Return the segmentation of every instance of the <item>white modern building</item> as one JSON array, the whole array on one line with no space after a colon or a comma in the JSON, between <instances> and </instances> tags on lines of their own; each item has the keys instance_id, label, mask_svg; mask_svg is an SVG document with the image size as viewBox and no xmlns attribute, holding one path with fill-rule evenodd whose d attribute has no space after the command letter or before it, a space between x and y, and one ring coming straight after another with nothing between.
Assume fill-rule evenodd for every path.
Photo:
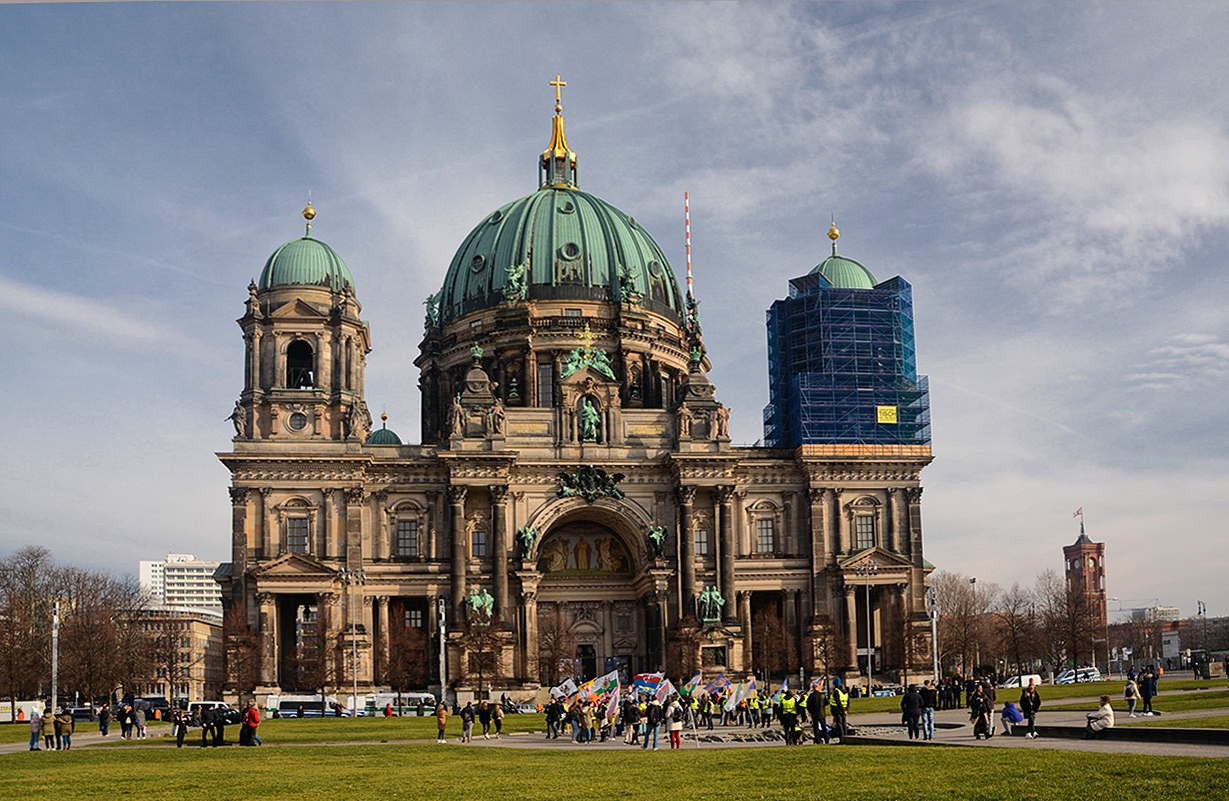
<instances>
[{"instance_id":1,"label":"white modern building","mask_svg":"<svg viewBox=\"0 0 1229 801\"><path fill-rule=\"evenodd\" d=\"M167 554L164 561L140 561L139 566L139 581L142 590L149 593L154 604L159 606L203 610L220 616L222 612L221 589L212 576L220 563L213 561L198 560L193 554Z\"/></svg>"}]
</instances>

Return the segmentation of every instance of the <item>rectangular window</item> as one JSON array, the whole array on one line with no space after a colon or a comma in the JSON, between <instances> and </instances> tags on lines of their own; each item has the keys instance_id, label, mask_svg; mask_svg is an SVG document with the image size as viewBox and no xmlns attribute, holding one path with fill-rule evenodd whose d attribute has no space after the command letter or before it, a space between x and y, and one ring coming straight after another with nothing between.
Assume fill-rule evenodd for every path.
<instances>
[{"instance_id":1,"label":"rectangular window","mask_svg":"<svg viewBox=\"0 0 1229 801\"><path fill-rule=\"evenodd\" d=\"M774 520L771 518L761 518L756 521L756 551L759 553L773 553L775 550L775 539Z\"/></svg>"},{"instance_id":2,"label":"rectangular window","mask_svg":"<svg viewBox=\"0 0 1229 801\"><path fill-rule=\"evenodd\" d=\"M475 530L472 535L472 545L471 556L475 558L484 558L487 554L487 532L480 530Z\"/></svg>"},{"instance_id":3,"label":"rectangular window","mask_svg":"<svg viewBox=\"0 0 1229 801\"><path fill-rule=\"evenodd\" d=\"M307 553L308 535L308 520L305 518L289 518L287 521L287 548L290 553Z\"/></svg>"},{"instance_id":4,"label":"rectangular window","mask_svg":"<svg viewBox=\"0 0 1229 801\"><path fill-rule=\"evenodd\" d=\"M553 365L550 363L538 363L538 406L545 408L553 407Z\"/></svg>"},{"instance_id":5,"label":"rectangular window","mask_svg":"<svg viewBox=\"0 0 1229 801\"><path fill-rule=\"evenodd\" d=\"M396 554L400 557L415 557L419 556L418 537L418 520L397 520L397 531Z\"/></svg>"},{"instance_id":6,"label":"rectangular window","mask_svg":"<svg viewBox=\"0 0 1229 801\"><path fill-rule=\"evenodd\" d=\"M855 517L855 549L862 550L875 546L875 520L873 516L869 515L859 515Z\"/></svg>"},{"instance_id":7,"label":"rectangular window","mask_svg":"<svg viewBox=\"0 0 1229 801\"><path fill-rule=\"evenodd\" d=\"M573 317L578 318L583 316L582 309L576 308L564 308L564 317Z\"/></svg>"},{"instance_id":8,"label":"rectangular window","mask_svg":"<svg viewBox=\"0 0 1229 801\"><path fill-rule=\"evenodd\" d=\"M424 614L422 609L405 609L405 625L409 628L413 628L422 629L424 625Z\"/></svg>"},{"instance_id":9,"label":"rectangular window","mask_svg":"<svg viewBox=\"0 0 1229 801\"><path fill-rule=\"evenodd\" d=\"M701 529L695 531L695 554L698 556L706 556L709 552L709 531Z\"/></svg>"}]
</instances>

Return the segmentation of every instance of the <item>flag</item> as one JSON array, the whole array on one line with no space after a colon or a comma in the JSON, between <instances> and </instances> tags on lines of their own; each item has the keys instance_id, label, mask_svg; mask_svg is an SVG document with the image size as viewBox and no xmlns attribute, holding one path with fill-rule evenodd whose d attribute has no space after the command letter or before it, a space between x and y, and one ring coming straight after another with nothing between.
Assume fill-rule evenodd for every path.
<instances>
[{"instance_id":1,"label":"flag","mask_svg":"<svg viewBox=\"0 0 1229 801\"><path fill-rule=\"evenodd\" d=\"M746 684L743 696L744 699L758 694L758 689L756 679L753 678Z\"/></svg>"},{"instance_id":2,"label":"flag","mask_svg":"<svg viewBox=\"0 0 1229 801\"><path fill-rule=\"evenodd\" d=\"M621 692L620 687L616 681L613 691L609 695L605 710L605 716L608 721L612 721L618 712L621 701Z\"/></svg>"},{"instance_id":3,"label":"flag","mask_svg":"<svg viewBox=\"0 0 1229 801\"><path fill-rule=\"evenodd\" d=\"M730 680L723 674L709 681L705 686L705 691L711 694L719 690L730 686L731 684Z\"/></svg>"},{"instance_id":4,"label":"flag","mask_svg":"<svg viewBox=\"0 0 1229 801\"><path fill-rule=\"evenodd\" d=\"M655 697L660 701L664 701L677 691L668 679L666 679L660 683L655 693Z\"/></svg>"},{"instance_id":5,"label":"flag","mask_svg":"<svg viewBox=\"0 0 1229 801\"><path fill-rule=\"evenodd\" d=\"M814 678L813 679L810 685L810 690L813 691L818 690L822 692L824 688L825 676L821 675Z\"/></svg>"},{"instance_id":6,"label":"flag","mask_svg":"<svg viewBox=\"0 0 1229 801\"><path fill-rule=\"evenodd\" d=\"M664 673L659 672L657 673L650 673L636 674L633 680L633 684L636 688L649 693L654 693L664 678Z\"/></svg>"},{"instance_id":7,"label":"flag","mask_svg":"<svg viewBox=\"0 0 1229 801\"><path fill-rule=\"evenodd\" d=\"M788 689L788 675L783 681L780 687L775 694L772 695L771 700L775 702L779 700L783 696L784 692Z\"/></svg>"},{"instance_id":8,"label":"flag","mask_svg":"<svg viewBox=\"0 0 1229 801\"><path fill-rule=\"evenodd\" d=\"M603 696L618 686L618 672L615 670L587 682L580 686L577 691L586 696L593 699Z\"/></svg>"},{"instance_id":9,"label":"flag","mask_svg":"<svg viewBox=\"0 0 1229 801\"><path fill-rule=\"evenodd\" d=\"M1073 514L1073 519L1077 517L1082 517L1082 507L1078 508Z\"/></svg>"},{"instance_id":10,"label":"flag","mask_svg":"<svg viewBox=\"0 0 1229 801\"><path fill-rule=\"evenodd\" d=\"M576 693L578 688L573 679L569 677L556 687L551 688L550 695L560 698L567 698Z\"/></svg>"},{"instance_id":11,"label":"flag","mask_svg":"<svg viewBox=\"0 0 1229 801\"><path fill-rule=\"evenodd\" d=\"M724 711L733 711L745 696L745 691L746 685L740 682L729 695L723 707Z\"/></svg>"},{"instance_id":12,"label":"flag","mask_svg":"<svg viewBox=\"0 0 1229 801\"><path fill-rule=\"evenodd\" d=\"M698 688L702 679L702 673L700 671L680 689L680 693L684 695L690 696L692 692Z\"/></svg>"}]
</instances>

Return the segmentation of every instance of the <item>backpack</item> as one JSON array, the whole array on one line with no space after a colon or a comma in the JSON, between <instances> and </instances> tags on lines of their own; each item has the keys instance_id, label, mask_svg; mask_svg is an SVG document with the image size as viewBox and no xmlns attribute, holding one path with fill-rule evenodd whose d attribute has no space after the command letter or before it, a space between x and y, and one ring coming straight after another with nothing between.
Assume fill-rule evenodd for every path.
<instances>
[{"instance_id":1,"label":"backpack","mask_svg":"<svg viewBox=\"0 0 1229 801\"><path fill-rule=\"evenodd\" d=\"M681 707L676 706L672 714L672 722L683 722L684 718L684 713Z\"/></svg>"}]
</instances>

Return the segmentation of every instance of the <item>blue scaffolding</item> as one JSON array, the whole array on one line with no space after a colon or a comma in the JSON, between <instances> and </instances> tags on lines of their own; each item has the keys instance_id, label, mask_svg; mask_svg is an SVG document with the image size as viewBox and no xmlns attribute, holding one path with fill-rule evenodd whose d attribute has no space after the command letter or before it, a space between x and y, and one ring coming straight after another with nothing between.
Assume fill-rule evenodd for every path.
<instances>
[{"instance_id":1,"label":"blue scaffolding","mask_svg":"<svg viewBox=\"0 0 1229 801\"><path fill-rule=\"evenodd\" d=\"M836 288L817 271L790 281L790 297L775 302L767 313L770 399L764 410L765 443L774 447L792 447L812 443L930 444L928 382L917 374L911 285L898 276L868 289Z\"/></svg>"}]
</instances>

